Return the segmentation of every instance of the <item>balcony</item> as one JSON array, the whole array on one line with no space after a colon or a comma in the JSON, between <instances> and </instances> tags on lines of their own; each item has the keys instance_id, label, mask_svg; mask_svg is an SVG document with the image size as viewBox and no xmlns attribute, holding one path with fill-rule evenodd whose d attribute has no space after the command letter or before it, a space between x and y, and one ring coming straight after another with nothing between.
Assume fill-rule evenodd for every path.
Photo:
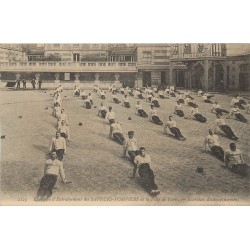
<instances>
[{"instance_id":1,"label":"balcony","mask_svg":"<svg viewBox=\"0 0 250 250\"><path fill-rule=\"evenodd\" d=\"M0 62L0 72L10 71L9 72L15 71L22 72L28 71L33 72L137 72L136 62L65 62L59 61L61 62L23 62Z\"/></svg>"}]
</instances>

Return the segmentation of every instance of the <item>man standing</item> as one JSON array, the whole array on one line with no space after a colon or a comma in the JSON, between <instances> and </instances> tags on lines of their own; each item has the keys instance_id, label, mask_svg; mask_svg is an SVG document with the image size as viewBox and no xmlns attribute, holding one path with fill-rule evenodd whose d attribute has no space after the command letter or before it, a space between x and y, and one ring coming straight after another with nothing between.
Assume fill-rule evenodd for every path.
<instances>
[{"instance_id":1,"label":"man standing","mask_svg":"<svg viewBox=\"0 0 250 250\"><path fill-rule=\"evenodd\" d=\"M42 82L42 80L40 78L38 82L39 90L41 90Z\"/></svg>"},{"instance_id":2,"label":"man standing","mask_svg":"<svg viewBox=\"0 0 250 250\"><path fill-rule=\"evenodd\" d=\"M32 79L31 82L33 89L35 89L35 79Z\"/></svg>"},{"instance_id":3,"label":"man standing","mask_svg":"<svg viewBox=\"0 0 250 250\"><path fill-rule=\"evenodd\" d=\"M66 142L64 138L62 137L61 136L60 132L56 132L56 137L53 137L50 144L49 149L50 152L56 152L57 157L61 162L63 159L64 154L66 154Z\"/></svg>"},{"instance_id":4,"label":"man standing","mask_svg":"<svg viewBox=\"0 0 250 250\"><path fill-rule=\"evenodd\" d=\"M16 89L20 89L20 79L17 79L16 81L17 87L16 85Z\"/></svg>"},{"instance_id":5,"label":"man standing","mask_svg":"<svg viewBox=\"0 0 250 250\"><path fill-rule=\"evenodd\" d=\"M63 183L65 184L69 183L66 179L63 166L63 163L56 158L56 152L52 152L50 156L51 156L51 159L47 160L46 160L45 164L44 175L41 180L37 195L38 200L44 199L48 199L52 194L53 189L57 181L57 180L59 173Z\"/></svg>"},{"instance_id":6,"label":"man standing","mask_svg":"<svg viewBox=\"0 0 250 250\"><path fill-rule=\"evenodd\" d=\"M22 80L23 84L23 89L26 89L26 80L24 79Z\"/></svg>"}]
</instances>

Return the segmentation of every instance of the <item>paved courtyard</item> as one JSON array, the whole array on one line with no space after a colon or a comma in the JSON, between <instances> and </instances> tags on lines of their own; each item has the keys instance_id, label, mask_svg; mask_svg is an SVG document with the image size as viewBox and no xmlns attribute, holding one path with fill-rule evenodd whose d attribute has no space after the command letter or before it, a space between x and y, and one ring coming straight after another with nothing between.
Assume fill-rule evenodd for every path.
<instances>
[{"instance_id":1,"label":"paved courtyard","mask_svg":"<svg viewBox=\"0 0 250 250\"><path fill-rule=\"evenodd\" d=\"M148 195L140 184L139 178L131 179L133 166L128 159L122 158L122 147L108 138L109 128L104 119L97 116L97 107L87 111L83 106L83 100L72 96L72 90L65 90L62 94L64 108L69 117L71 140L68 144L68 149L63 161L66 175L71 184L65 185L59 181L51 199L61 204L65 200L78 202L92 205L91 201L100 202L111 205L110 201L127 201L127 204L170 204L202 204L206 202L210 204L222 204L235 201L239 204L249 201L250 184L249 179L232 173L222 165L225 165L208 152L204 150L203 143L209 128L215 128L215 114L211 113L211 105L204 103L194 94L195 102L199 104L199 109L208 119L207 123L203 124L191 119L186 119L174 116L179 127L187 139L186 141L177 141L171 136L163 134L163 126L158 126L152 123L148 119L137 116L134 108L136 100L130 96L131 105L130 109L111 102L111 94L107 92L107 97L104 103L107 107L112 105L118 120L122 125L124 134L133 129L140 146L145 146L152 159L152 168L156 175L156 181L162 193L156 198L152 198ZM6 139L1 139L1 192L2 200L13 202L28 202L34 200L44 168L44 163L47 157L49 143L56 130L56 121L52 114L52 90L18 91L1 89L0 94L1 135L5 135ZM237 145L242 150L245 161L250 165L250 125L232 119L225 120L236 132L239 138ZM164 123L173 111L176 98L171 98L167 100L160 100L161 107L156 110ZM223 108L229 109L231 96L216 94L214 100L218 100ZM222 148L227 149L231 141L220 133L219 138ZM101 101L91 89L94 103L98 108ZM144 110L149 111L149 104L142 100ZM204 167L204 173L200 174L196 172L197 167ZM185 106L184 112L189 114L190 108ZM83 122L83 126L78 126L79 122ZM118 93L119 99L123 97ZM249 120L250 115L245 115Z\"/></svg>"}]
</instances>

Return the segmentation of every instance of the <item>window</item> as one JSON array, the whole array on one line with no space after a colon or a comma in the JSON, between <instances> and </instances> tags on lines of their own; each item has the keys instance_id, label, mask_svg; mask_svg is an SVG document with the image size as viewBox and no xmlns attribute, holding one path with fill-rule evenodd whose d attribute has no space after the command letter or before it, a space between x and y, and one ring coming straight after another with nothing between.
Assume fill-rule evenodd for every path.
<instances>
[{"instance_id":1,"label":"window","mask_svg":"<svg viewBox=\"0 0 250 250\"><path fill-rule=\"evenodd\" d=\"M179 52L179 45L178 44L174 44L173 47L173 54L178 54Z\"/></svg>"},{"instance_id":2,"label":"window","mask_svg":"<svg viewBox=\"0 0 250 250\"><path fill-rule=\"evenodd\" d=\"M143 62L145 62L150 63L152 59L152 55L151 51L144 51L143 54Z\"/></svg>"},{"instance_id":3,"label":"window","mask_svg":"<svg viewBox=\"0 0 250 250\"><path fill-rule=\"evenodd\" d=\"M187 54L191 54L191 44L184 44L184 52L182 53Z\"/></svg>"}]
</instances>

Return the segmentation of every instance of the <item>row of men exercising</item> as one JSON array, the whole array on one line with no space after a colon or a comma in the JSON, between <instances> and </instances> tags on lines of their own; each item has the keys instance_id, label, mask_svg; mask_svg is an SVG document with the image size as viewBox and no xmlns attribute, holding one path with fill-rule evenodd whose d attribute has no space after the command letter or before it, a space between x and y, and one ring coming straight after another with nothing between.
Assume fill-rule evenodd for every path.
<instances>
[{"instance_id":1,"label":"row of men exercising","mask_svg":"<svg viewBox=\"0 0 250 250\"><path fill-rule=\"evenodd\" d=\"M67 141L70 141L69 124L68 117L65 111L62 107L63 100L60 93L64 91L60 85L56 90L54 94L53 107L53 111L52 115L58 120L56 125L57 129L55 136L51 140L49 146L49 153L50 159L46 160L45 165L44 174L40 182L39 188L37 192L36 200L40 201L41 200L47 200L51 196L57 182L58 176L60 175L63 183L65 184L72 183L67 180L64 170L63 161L64 156L67 151Z\"/></svg>"},{"instance_id":2,"label":"row of men exercising","mask_svg":"<svg viewBox=\"0 0 250 250\"><path fill-rule=\"evenodd\" d=\"M247 123L247 119L240 111L240 109L245 109L245 107L241 104L247 104L244 100L237 95L232 99L231 104L231 110L227 111L221 108L220 104L216 101L214 102L210 100L214 96L206 92L202 93L198 90L198 96L201 96L203 101L206 103L213 103L213 107L212 109L221 115L224 113L228 114L227 118L235 117L238 120L242 122ZM198 105L191 100L195 99L191 96L189 91L187 91L183 94L178 92L176 93L172 92L176 98L177 104L175 108L175 113L181 117L185 116L184 115L182 108L183 103L193 108L190 113L190 117L194 118L200 122L205 123L208 119L203 115L202 115L198 108ZM146 93L150 92L150 95L146 94L146 98L143 97L140 89L138 88L135 91L139 92L135 97L138 99L145 99L157 108L161 106L160 105L155 95L149 91ZM90 92L88 95L83 91L82 93L78 88L78 93L84 101L84 105L87 109L91 109L91 105L93 105L92 97ZM130 102L129 97L125 94L122 102L124 107L130 108ZM112 90L112 101L117 104L121 103L117 96L116 91ZM162 123L158 116L156 111L152 111L156 114L151 116L156 124L162 125ZM105 92L100 89L96 89L95 91L101 99L106 99ZM142 117L147 117L147 115L142 108L138 108L139 115L144 116ZM250 102L249 100L246 108L246 113L250 114ZM161 99L161 97L160 90L158 94ZM72 93L75 94L75 91Z\"/></svg>"},{"instance_id":3,"label":"row of men exercising","mask_svg":"<svg viewBox=\"0 0 250 250\"><path fill-rule=\"evenodd\" d=\"M66 149L67 145L66 141L69 141L69 128L68 117L64 110L61 106L62 102L61 96L59 92L56 92L54 99L53 106L54 104L53 116L57 118L57 129L56 136L52 138L49 147L50 159L46 160L45 165L44 175L41 180L39 188L37 194L37 200L47 200L51 196L56 184L58 176L59 175L61 176L62 182L66 184L71 183L66 178L62 161L63 157L66 153ZM150 167L151 159L149 155L145 153L145 148L141 147L139 150L137 147L137 156L132 158L135 165L133 172L132 178L134 178L136 173L137 169L144 186L149 192L152 196L158 195L160 192L154 180L154 175L153 171ZM127 146L124 145L124 155L125 157L127 152L131 156L130 148L131 144L128 140ZM128 134L130 139L134 131L130 131ZM114 132L114 137L116 137L115 134Z\"/></svg>"},{"instance_id":4,"label":"row of men exercising","mask_svg":"<svg viewBox=\"0 0 250 250\"><path fill-rule=\"evenodd\" d=\"M42 178L38 192L38 197L42 198L42 199L50 197L58 176L60 174L64 183L68 183L65 176L62 163L63 156L66 152L66 139L69 140L69 132L67 115L65 113L63 108L59 114L57 108L56 112L54 109L53 115L58 118L58 131L54 139L53 137L50 145L51 159L46 161L46 168L44 177ZM139 168L139 174L143 182L152 195L157 195L159 191L154 181L154 174L149 164L152 160L148 161L146 166L141 164L141 168ZM246 169L242 156L242 153L230 144L230 154L225 154L225 161L227 166L231 166L232 170L236 172L240 169ZM99 108L98 115L100 115L110 122L110 136L115 139L118 143L123 144L125 140L121 129L121 125L112 118L112 108L108 110L111 114L110 116L104 115L103 110ZM167 128L178 138L179 134L179 139L184 138L181 134L175 123L170 115L169 120L164 128L165 133ZM218 113L217 116L217 124L229 137L232 136L232 139L237 139L228 126L224 124L223 120ZM222 151L218 144L214 146L209 138L205 138L210 148L212 153L216 155L218 158L222 159ZM137 156L142 162L150 158L145 156L145 149L141 148L141 154ZM125 141L128 154L133 161L132 150L129 150L127 141ZM212 142L216 136L213 132L209 132L211 137L213 137ZM133 139L132 131L129 135L129 139ZM57 107L58 103L54 99L54 106ZM136 172L134 167L133 178ZM58 99L58 92L57 94L55 99ZM136 166L138 166L139 162L136 162ZM235 155L232 157L229 155Z\"/></svg>"}]
</instances>

